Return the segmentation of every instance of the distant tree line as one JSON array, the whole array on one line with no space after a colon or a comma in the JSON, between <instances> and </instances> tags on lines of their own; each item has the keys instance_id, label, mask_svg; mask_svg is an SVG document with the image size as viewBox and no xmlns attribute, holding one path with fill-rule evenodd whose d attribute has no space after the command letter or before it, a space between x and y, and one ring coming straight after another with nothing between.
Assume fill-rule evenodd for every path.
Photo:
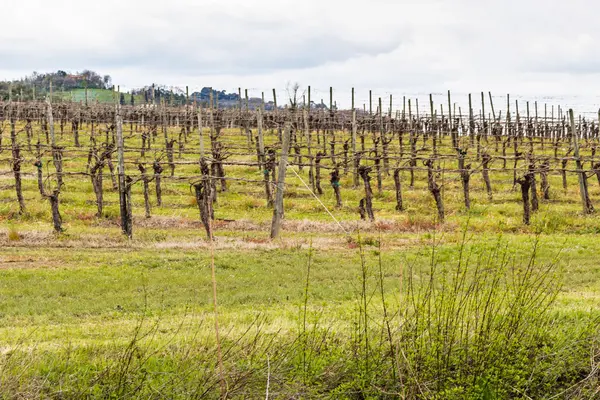
<instances>
[{"instance_id":1,"label":"distant tree line","mask_svg":"<svg viewBox=\"0 0 600 400\"><path fill-rule=\"evenodd\" d=\"M80 72L71 73L63 70L47 73L34 72L30 75L20 79L9 81L0 81L0 99L5 101L9 99L26 101L34 99L43 99L49 94L51 85L54 94L61 98L60 93L80 89L99 89L114 90L111 75L101 75L94 71L86 69ZM140 88L134 89L126 96L120 93L119 100L121 104L135 104L134 96L143 96L143 104L184 104L188 101L209 108L212 91L213 106L223 108L232 108L239 107L241 101L245 106L245 98L241 98L238 93L228 93L224 90L219 90L209 87L205 87L188 95L181 89L156 84L152 84ZM262 105L267 111L275 108L274 101L266 101L263 105L261 98L251 97L248 101L248 108L255 108ZM311 108L328 108L322 103L316 103L311 101ZM282 103L285 107L286 102L283 98Z\"/></svg>"},{"instance_id":2,"label":"distant tree line","mask_svg":"<svg viewBox=\"0 0 600 400\"><path fill-rule=\"evenodd\" d=\"M110 89L112 86L112 78L108 75L101 75L93 71L87 69L80 72L70 73L63 70L59 70L55 72L43 73L34 72L30 75L20 79L9 81L0 81L0 99L5 100L12 96L13 99L27 100L31 100L35 92L36 97L45 95L50 92L50 86L51 84L54 92L68 91L87 88L92 89Z\"/></svg>"},{"instance_id":3,"label":"distant tree line","mask_svg":"<svg viewBox=\"0 0 600 400\"><path fill-rule=\"evenodd\" d=\"M228 93L224 90L220 91L213 89L212 90L213 99L220 101L234 101L239 102L240 98L239 94L233 93ZM190 97L194 100L198 102L210 101L211 88L205 86L200 92L196 92L192 93Z\"/></svg>"},{"instance_id":4,"label":"distant tree line","mask_svg":"<svg viewBox=\"0 0 600 400\"><path fill-rule=\"evenodd\" d=\"M144 87L132 90L131 94L136 95L144 95L144 104L159 104L163 102L167 104L182 104L186 102L186 93L181 90L167 87L168 86L152 84Z\"/></svg>"},{"instance_id":5,"label":"distant tree line","mask_svg":"<svg viewBox=\"0 0 600 400\"><path fill-rule=\"evenodd\" d=\"M182 104L188 101L187 95L183 90L176 88L175 89L162 85L153 84L139 89L135 89L131 92L135 95L143 95L145 104L159 104L162 102L169 104ZM224 108L238 106L241 97L235 93L228 93L224 90L221 91L205 87L200 91L189 94L189 103L195 103L208 107L210 102L212 89L212 97L214 104Z\"/></svg>"}]
</instances>

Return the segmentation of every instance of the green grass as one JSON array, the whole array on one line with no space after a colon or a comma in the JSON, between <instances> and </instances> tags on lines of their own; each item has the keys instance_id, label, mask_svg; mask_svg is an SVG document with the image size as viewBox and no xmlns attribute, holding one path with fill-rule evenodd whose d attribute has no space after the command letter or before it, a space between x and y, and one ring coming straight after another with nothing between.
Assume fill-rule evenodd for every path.
<instances>
[{"instance_id":1,"label":"green grass","mask_svg":"<svg viewBox=\"0 0 600 400\"><path fill-rule=\"evenodd\" d=\"M214 347L214 336L209 259L206 249L64 248L56 247L52 246L29 249L21 247L3 248L1 255L5 268L0 273L1 322L0 333L4 348L14 348L13 359L28 363L26 374L32 379L47 379L51 389L62 379L66 379L69 395L74 396L95 378L112 358L117 363L120 352L128 346L142 316L148 319L144 328L152 332L152 340L137 344L150 352L174 341L172 350L160 350L154 365L145 365L155 379L175 371L163 364L177 361L193 336L195 346ZM293 339L301 329L303 290L309 251L306 243L295 248L217 250L215 257L218 287L220 325L224 343L230 343L235 354L228 367L231 374L243 367L244 346L250 346L244 333L250 326L253 333L259 318L261 340L274 340L266 354L254 355L263 362L271 351L275 362L278 352L293 351ZM586 337L594 319L600 316L597 310L599 287L597 262L590 255L600 251L600 246L595 238L574 238L568 235L555 235L540 239L539 265L546 265L562 252L556 272L564 283L549 314L550 332L556 343L549 347L554 351L564 351L564 346L572 346L568 338ZM334 342L351 344L360 300L361 274L360 250L355 248L342 250L314 249L312 259L308 300L309 328L329 332ZM381 253L383 286L390 310L401 309L410 300L406 294L409 275L418 282L427 282L429 276L432 238L428 234L412 235L417 242L400 250L385 250ZM365 238L364 254L368 270L369 306L373 325L381 324L380 303L375 295L379 249L376 240ZM436 246L435 255L441 273L456 264L461 246L460 235L449 234ZM536 238L520 235L507 235L500 241L513 250L516 265L526 265ZM473 258L495 248L498 236L484 235L474 240L467 248ZM339 366L340 362L331 351L322 350L314 361ZM81 380L69 380L65 374L72 368L75 374L92 374ZM244 390L264 390L263 382L257 387L247 381ZM215 361L214 353L208 359L196 354L205 363ZM3 371L13 374L9 364ZM324 372L318 369L312 372L317 376ZM571 376L569 382L576 383L576 376ZM65 362L67 354L75 358ZM263 373L261 364L255 373ZM338 379L348 380L343 373Z\"/></svg>"},{"instance_id":2,"label":"green grass","mask_svg":"<svg viewBox=\"0 0 600 400\"><path fill-rule=\"evenodd\" d=\"M87 89L88 95L87 93L88 102L109 103L114 103L119 100L119 93L108 89ZM75 89L70 91L62 93L61 94L64 100L75 102L85 102L86 98L86 89ZM144 95L135 95L134 98L135 105L139 105L144 104ZM125 101L129 106L131 95L128 93L124 93L125 97Z\"/></svg>"}]
</instances>

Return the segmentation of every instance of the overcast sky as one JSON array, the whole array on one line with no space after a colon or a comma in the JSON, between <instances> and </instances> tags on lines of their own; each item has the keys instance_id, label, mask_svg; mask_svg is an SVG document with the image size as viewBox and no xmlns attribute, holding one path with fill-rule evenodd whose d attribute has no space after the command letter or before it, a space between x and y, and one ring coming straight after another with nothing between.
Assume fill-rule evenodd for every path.
<instances>
[{"instance_id":1,"label":"overcast sky","mask_svg":"<svg viewBox=\"0 0 600 400\"><path fill-rule=\"evenodd\" d=\"M54 0L2 0L2 28L0 32L0 78L18 78L36 71L93 69L102 74L111 74L114 82L125 88L138 87L152 82L195 89L205 86L235 90L238 86L251 89L252 93L285 87L288 82L299 82L302 86L311 85L319 93L325 93L331 85L341 93L354 86L362 98L368 89L401 95L407 93L490 91L528 95L592 95L600 91L600 26L597 22L600 4L589 0L558 1L554 0L456 0L452 1L406 0L333 1L329 0L277 1L255 0Z\"/></svg>"}]
</instances>

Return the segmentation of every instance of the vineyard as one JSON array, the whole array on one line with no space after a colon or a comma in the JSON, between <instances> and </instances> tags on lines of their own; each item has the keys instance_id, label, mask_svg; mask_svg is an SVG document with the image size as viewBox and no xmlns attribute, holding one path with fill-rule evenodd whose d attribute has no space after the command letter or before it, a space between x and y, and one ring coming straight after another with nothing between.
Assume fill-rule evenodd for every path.
<instances>
[{"instance_id":1,"label":"vineyard","mask_svg":"<svg viewBox=\"0 0 600 400\"><path fill-rule=\"evenodd\" d=\"M153 211L163 216L174 210L190 216L195 206L209 236L213 220L232 222L238 220L240 207L247 209L245 219L261 220L274 209L276 215L302 216L311 219L333 218L332 209L346 224L359 218L376 221L375 208L388 218L418 204L434 204L433 210L420 209L417 217L431 217L435 223L444 223L447 214L469 211L473 197L478 205L506 203L507 188L521 196L511 196L509 202L520 201L522 223L529 226L532 216L544 202L558 207L575 201L568 188L575 180L583 214L594 213L589 178L596 177L600 185L600 161L595 158L600 136L596 123L560 110L550 118L546 109L543 117L530 115L528 102L526 115L508 110L490 118L475 118L472 107L466 116L450 114L438 117L432 100L430 114L416 114L411 105L395 112L381 113L381 98L376 112L310 110L297 105L270 112L249 109L227 110L194 106L84 106L79 103L7 103L2 105L0 141L2 154L3 202L10 203L10 190L19 214L27 213L27 201L46 198L56 232L63 230L59 199L86 199L79 210L85 214L93 203L97 219L114 215L112 193L119 194L118 211L123 232L131 238L133 229L133 214L151 218ZM462 206L451 210L444 204L447 197L462 197ZM219 208L219 196L242 204L231 203L233 214ZM428 196L409 196L416 188L427 188ZM284 208L284 198L299 200ZM517 216L509 213L505 221L512 221ZM163 191L170 197L163 205Z\"/></svg>"},{"instance_id":2,"label":"vineyard","mask_svg":"<svg viewBox=\"0 0 600 400\"><path fill-rule=\"evenodd\" d=\"M510 101L495 105L490 93L468 98L468 109L457 108L450 95L440 105L430 96L426 108L406 98L398 108L380 98L361 108L343 110L334 106L332 90L328 107L312 108L309 88L307 103L295 93L272 111L240 101L236 108L222 108L212 99L207 103L123 105L92 102L40 101L0 103L0 290L1 386L5 396L69 398L117 396L121 398L258 398L369 398L592 398L598 394L597 304L598 294L596 254L600 220L593 207L600 199L600 127L597 120L560 107Z\"/></svg>"}]
</instances>

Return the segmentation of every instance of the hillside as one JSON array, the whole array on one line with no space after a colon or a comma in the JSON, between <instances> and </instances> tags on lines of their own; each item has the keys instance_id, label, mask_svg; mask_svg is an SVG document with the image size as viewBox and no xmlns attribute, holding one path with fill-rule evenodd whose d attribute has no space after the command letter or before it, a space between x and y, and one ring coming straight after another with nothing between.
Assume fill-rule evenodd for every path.
<instances>
[{"instance_id":1,"label":"hillside","mask_svg":"<svg viewBox=\"0 0 600 400\"><path fill-rule=\"evenodd\" d=\"M116 92L109 89L88 89L88 102L110 103L114 103L118 98L119 94ZM75 89L70 91L59 93L58 97L62 97L64 100L78 102L85 102L86 95L85 94L85 89ZM134 95L134 100L135 104L144 104L144 95ZM126 103L129 104L131 96L129 93L124 93Z\"/></svg>"}]
</instances>

